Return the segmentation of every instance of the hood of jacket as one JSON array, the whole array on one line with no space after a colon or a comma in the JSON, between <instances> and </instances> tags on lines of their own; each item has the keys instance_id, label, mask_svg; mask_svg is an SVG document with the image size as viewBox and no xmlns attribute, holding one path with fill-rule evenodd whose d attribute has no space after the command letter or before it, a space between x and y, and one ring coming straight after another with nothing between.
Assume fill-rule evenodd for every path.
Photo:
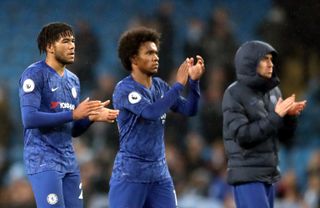
<instances>
[{"instance_id":1,"label":"hood of jacket","mask_svg":"<svg viewBox=\"0 0 320 208\"><path fill-rule=\"evenodd\" d=\"M280 82L278 77L275 72L275 66L277 66L276 61L277 56L277 52L272 46L267 43L260 41L254 40L256 41L249 41L244 43L237 51L235 57L235 64L237 80L242 83L243 83L251 88L259 91L266 92L272 89L277 86ZM260 76L257 72L257 67L260 61L266 54L272 54L274 66L272 76L270 79Z\"/></svg>"}]
</instances>

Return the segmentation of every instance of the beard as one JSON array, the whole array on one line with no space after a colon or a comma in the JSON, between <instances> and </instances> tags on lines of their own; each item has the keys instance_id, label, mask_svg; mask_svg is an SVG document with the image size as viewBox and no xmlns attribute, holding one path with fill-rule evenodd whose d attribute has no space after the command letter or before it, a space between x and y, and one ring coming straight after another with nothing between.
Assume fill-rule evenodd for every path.
<instances>
[{"instance_id":1,"label":"beard","mask_svg":"<svg viewBox=\"0 0 320 208\"><path fill-rule=\"evenodd\" d=\"M70 60L68 60L60 55L58 54L56 54L55 59L60 63L63 65L67 65L72 64L74 63L74 59Z\"/></svg>"},{"instance_id":2,"label":"beard","mask_svg":"<svg viewBox=\"0 0 320 208\"><path fill-rule=\"evenodd\" d=\"M159 69L155 70L141 69L142 70L140 71L148 76L152 76L156 74L157 74L158 70Z\"/></svg>"}]
</instances>

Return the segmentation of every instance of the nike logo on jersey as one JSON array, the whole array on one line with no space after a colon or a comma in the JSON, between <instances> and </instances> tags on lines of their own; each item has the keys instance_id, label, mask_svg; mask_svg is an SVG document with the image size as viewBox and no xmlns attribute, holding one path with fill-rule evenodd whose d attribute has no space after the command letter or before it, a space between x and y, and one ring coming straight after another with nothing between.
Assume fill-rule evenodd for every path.
<instances>
[{"instance_id":1,"label":"nike logo on jersey","mask_svg":"<svg viewBox=\"0 0 320 208\"><path fill-rule=\"evenodd\" d=\"M51 88L51 91L54 92L59 88L57 87L55 88Z\"/></svg>"}]
</instances>

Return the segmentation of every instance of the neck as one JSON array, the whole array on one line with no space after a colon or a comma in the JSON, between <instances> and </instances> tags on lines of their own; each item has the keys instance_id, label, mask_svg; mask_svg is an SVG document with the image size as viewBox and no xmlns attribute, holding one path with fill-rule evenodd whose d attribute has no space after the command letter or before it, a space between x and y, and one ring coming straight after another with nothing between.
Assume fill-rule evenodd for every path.
<instances>
[{"instance_id":1,"label":"neck","mask_svg":"<svg viewBox=\"0 0 320 208\"><path fill-rule=\"evenodd\" d=\"M131 73L131 75L135 81L141 84L147 88L150 88L152 84L152 76L146 74L141 72L140 70L133 70Z\"/></svg>"},{"instance_id":2,"label":"neck","mask_svg":"<svg viewBox=\"0 0 320 208\"><path fill-rule=\"evenodd\" d=\"M65 75L64 74L65 66L66 65L62 64L56 60L54 59L50 59L52 58L47 57L45 63L46 61L46 64L50 66L52 68L61 76Z\"/></svg>"}]
</instances>

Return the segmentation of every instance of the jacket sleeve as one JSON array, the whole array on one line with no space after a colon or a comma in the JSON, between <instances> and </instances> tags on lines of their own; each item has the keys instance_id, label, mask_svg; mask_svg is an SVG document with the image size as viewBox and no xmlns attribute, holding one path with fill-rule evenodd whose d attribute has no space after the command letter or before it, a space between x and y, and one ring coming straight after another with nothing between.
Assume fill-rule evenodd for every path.
<instances>
[{"instance_id":1,"label":"jacket sleeve","mask_svg":"<svg viewBox=\"0 0 320 208\"><path fill-rule=\"evenodd\" d=\"M261 143L268 139L273 134L278 134L278 128L282 126L282 118L274 112L270 112L267 116L255 121L250 121L247 115L246 110L240 101L240 96L232 96L229 87L225 93L223 99L222 107L223 112L224 138L231 138L243 148L249 148L256 145Z\"/></svg>"}]
</instances>

